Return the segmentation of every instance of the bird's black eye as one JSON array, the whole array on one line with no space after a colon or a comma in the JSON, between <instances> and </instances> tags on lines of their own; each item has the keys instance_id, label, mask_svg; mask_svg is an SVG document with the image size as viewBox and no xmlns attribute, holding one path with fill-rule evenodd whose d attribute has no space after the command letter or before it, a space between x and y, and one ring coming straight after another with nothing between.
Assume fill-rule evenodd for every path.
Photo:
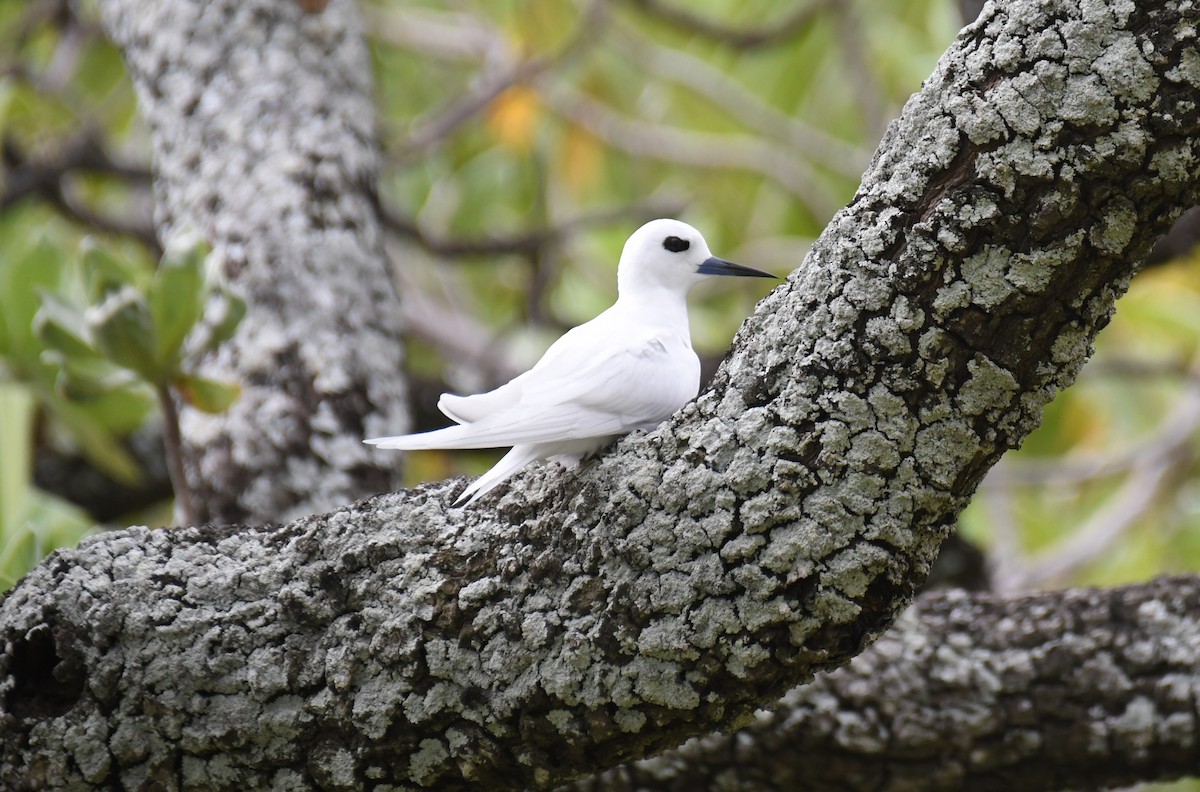
<instances>
[{"instance_id":1,"label":"bird's black eye","mask_svg":"<svg viewBox=\"0 0 1200 792\"><path fill-rule=\"evenodd\" d=\"M688 250L690 246L690 241L676 236L667 236L663 242L663 247L670 252L680 252Z\"/></svg>"}]
</instances>

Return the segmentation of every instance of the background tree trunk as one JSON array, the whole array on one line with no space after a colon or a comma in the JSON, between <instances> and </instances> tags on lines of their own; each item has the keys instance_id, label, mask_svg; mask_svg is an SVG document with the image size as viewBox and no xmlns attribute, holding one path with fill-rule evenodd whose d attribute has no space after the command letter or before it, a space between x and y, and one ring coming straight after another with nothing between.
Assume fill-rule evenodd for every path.
<instances>
[{"instance_id":1,"label":"background tree trunk","mask_svg":"<svg viewBox=\"0 0 1200 792\"><path fill-rule=\"evenodd\" d=\"M618 768L572 788L594 790L886 790L891 791L1096 789L1200 773L1200 733L1195 693L1200 673L1200 577L1188 576L1111 589L1050 592L1009 598L958 591L923 594L886 634L849 664L787 693L771 713L760 712L751 725L737 733L699 739L661 757Z\"/></svg>"},{"instance_id":2,"label":"background tree trunk","mask_svg":"<svg viewBox=\"0 0 1200 792\"><path fill-rule=\"evenodd\" d=\"M383 249L375 192L378 163L368 57L352 3L338 2L321 13L306 14L299 3L162 0L144 3L116 0L100 4L108 33L121 48L152 134L159 237L165 240L188 228L199 229L214 247L218 267L251 306L234 340L202 364L202 374L241 384L244 393L227 414L214 416L187 409L183 416L185 458L202 521L263 523L283 521L401 486L396 457L375 453L360 443L364 436L402 431L407 424L400 316Z\"/></svg>"},{"instance_id":3,"label":"background tree trunk","mask_svg":"<svg viewBox=\"0 0 1200 792\"><path fill-rule=\"evenodd\" d=\"M1018 1L994 6L959 38L885 138L852 204L835 218L800 268L757 307L709 391L653 433L635 435L575 475L550 466L531 471L475 510L449 509L458 481L387 495L276 528L203 527L167 533L130 528L49 558L0 604L0 774L33 785L122 783L127 786L351 788L377 782L541 788L681 743L684 738L741 725L792 686L846 661L889 626L927 572L941 539L987 469L1036 425L1043 405L1074 378L1141 256L1198 193L1194 51L1200 13L1184 1L1154 5ZM158 28L114 4L109 23L127 48L159 52L152 70L128 55L139 84L173 72L170 63L193 45L176 38L155 45ZM301 29L347 41L285 3L264 8L250 20L285 40ZM240 50L217 50L210 63L238 62ZM206 449L211 439L189 424L190 441ZM269 413L257 412L257 429L274 432ZM160 161L176 149L158 143Z\"/></svg>"}]
</instances>

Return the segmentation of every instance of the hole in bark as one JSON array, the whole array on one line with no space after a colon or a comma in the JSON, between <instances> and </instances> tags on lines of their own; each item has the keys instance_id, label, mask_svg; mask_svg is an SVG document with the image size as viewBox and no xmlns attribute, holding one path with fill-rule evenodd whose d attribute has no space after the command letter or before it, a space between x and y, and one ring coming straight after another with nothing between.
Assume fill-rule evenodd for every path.
<instances>
[{"instance_id":1,"label":"hole in bark","mask_svg":"<svg viewBox=\"0 0 1200 792\"><path fill-rule=\"evenodd\" d=\"M83 688L82 668L77 659L60 656L55 637L48 625L42 624L26 633L24 639L19 639L12 644L9 671L15 683L9 697L8 708L18 720L55 718L62 715L71 709L78 700Z\"/></svg>"}]
</instances>

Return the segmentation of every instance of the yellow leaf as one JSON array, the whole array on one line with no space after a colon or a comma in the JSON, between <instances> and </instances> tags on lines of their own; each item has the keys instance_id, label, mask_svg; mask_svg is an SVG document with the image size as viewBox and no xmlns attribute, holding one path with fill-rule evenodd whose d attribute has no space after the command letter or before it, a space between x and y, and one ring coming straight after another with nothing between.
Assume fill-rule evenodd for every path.
<instances>
[{"instance_id":1,"label":"yellow leaf","mask_svg":"<svg viewBox=\"0 0 1200 792\"><path fill-rule=\"evenodd\" d=\"M586 130L573 124L568 128L562 151L561 165L564 182L574 196L578 197L595 189L600 179L604 156L604 148L602 143Z\"/></svg>"},{"instance_id":2,"label":"yellow leaf","mask_svg":"<svg viewBox=\"0 0 1200 792\"><path fill-rule=\"evenodd\" d=\"M535 91L527 86L517 85L504 91L490 104L486 124L493 135L503 145L522 152L527 151L532 147L541 113L540 102Z\"/></svg>"}]
</instances>

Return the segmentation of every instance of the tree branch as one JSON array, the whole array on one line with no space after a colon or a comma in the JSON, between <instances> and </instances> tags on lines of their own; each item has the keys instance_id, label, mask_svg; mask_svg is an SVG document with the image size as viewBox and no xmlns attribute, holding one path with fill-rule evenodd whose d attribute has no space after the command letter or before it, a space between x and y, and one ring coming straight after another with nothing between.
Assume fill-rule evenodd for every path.
<instances>
[{"instance_id":1,"label":"tree branch","mask_svg":"<svg viewBox=\"0 0 1200 792\"><path fill-rule=\"evenodd\" d=\"M48 201L64 214L89 229L131 237L145 244L154 255L161 255L161 248L147 217L130 219L107 214L92 209L72 195L66 183L69 177L79 171L109 175L133 184L147 185L151 174L145 169L118 162L107 152L95 131L88 129L40 157L31 157L11 138L3 141L3 190L0 194L0 213L26 199L40 199Z\"/></svg>"},{"instance_id":2,"label":"tree branch","mask_svg":"<svg viewBox=\"0 0 1200 792\"><path fill-rule=\"evenodd\" d=\"M481 79L472 91L441 110L432 118L421 123L412 130L399 148L398 156L402 161L414 159L444 141L454 129L476 115L506 90L515 85L531 82L548 70L580 55L583 50L600 39L599 31L605 22L606 3L592 0L583 12L576 29L569 39L555 52L521 61L497 74L491 69L485 70ZM507 49L503 37L497 34L495 50Z\"/></svg>"},{"instance_id":3,"label":"tree branch","mask_svg":"<svg viewBox=\"0 0 1200 792\"><path fill-rule=\"evenodd\" d=\"M403 216L395 212L383 211L383 221L388 230L415 242L427 252L449 259L531 253L590 227L610 225L618 221L627 221L638 224L658 217L669 216L679 208L662 201L647 201L631 205L579 215L573 218L519 232L473 239L440 237L424 229L415 219Z\"/></svg>"},{"instance_id":4,"label":"tree branch","mask_svg":"<svg viewBox=\"0 0 1200 792\"><path fill-rule=\"evenodd\" d=\"M941 792L988 789L1023 790L1093 789L1200 774L1200 719L1191 690L1200 672L1200 576L1192 575L1103 590L1085 589L1008 598L957 591L924 594L887 634L845 668L819 676L812 684L791 690L771 712L759 711L751 725L736 734L698 739L662 757L618 768L573 788L593 791L722 789L730 792L771 789L894 792Z\"/></svg>"},{"instance_id":5,"label":"tree branch","mask_svg":"<svg viewBox=\"0 0 1200 792\"><path fill-rule=\"evenodd\" d=\"M778 44L801 34L817 19L829 0L816 0L800 4L784 17L758 28L736 28L716 23L672 5L664 0L630 0L631 4L648 14L657 17L671 25L739 49L749 50Z\"/></svg>"},{"instance_id":6,"label":"tree branch","mask_svg":"<svg viewBox=\"0 0 1200 792\"><path fill-rule=\"evenodd\" d=\"M1044 403L1073 380L1138 261L1181 209L1200 200L1196 49L1200 10L1184 0L1142 6L1049 0L988 4L984 17L960 36L887 134L853 202L835 217L800 269L758 305L709 391L653 432L633 435L574 474L549 464L523 474L477 509L451 509L459 480L387 495L278 527L202 527L168 532L129 528L57 554L24 579L0 606L0 776L64 785L168 783L207 788L363 786L384 779L443 787L544 788L738 724L797 684L849 660L893 622L925 575L943 537L989 467L1036 426Z\"/></svg>"},{"instance_id":7,"label":"tree branch","mask_svg":"<svg viewBox=\"0 0 1200 792\"><path fill-rule=\"evenodd\" d=\"M790 193L816 217L828 217L836 209L831 190L816 176L813 167L787 147L761 138L743 134L697 132L622 116L603 103L561 87L542 85L542 95L550 108L614 148L636 156L709 169L742 169L762 175Z\"/></svg>"}]
</instances>

